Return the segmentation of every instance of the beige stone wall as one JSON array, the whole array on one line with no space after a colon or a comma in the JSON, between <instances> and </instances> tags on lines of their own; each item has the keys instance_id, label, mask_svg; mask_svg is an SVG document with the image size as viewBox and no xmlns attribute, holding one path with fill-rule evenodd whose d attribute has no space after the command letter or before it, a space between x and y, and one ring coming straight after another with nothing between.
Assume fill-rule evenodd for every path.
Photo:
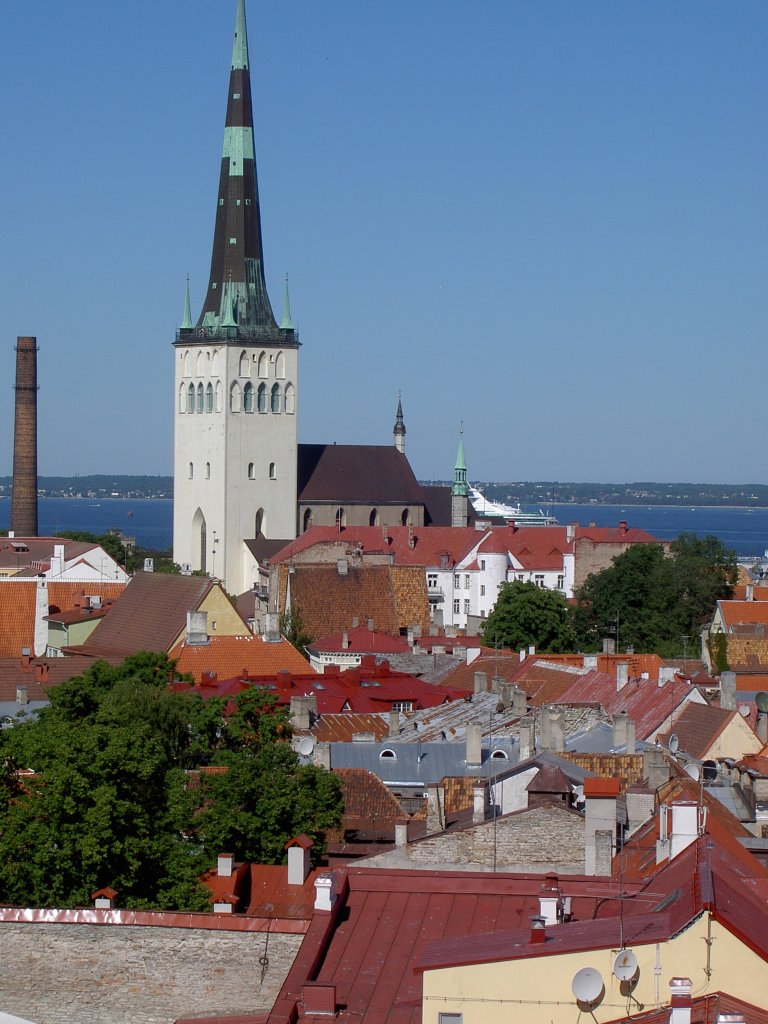
<instances>
[{"instance_id":1,"label":"beige stone wall","mask_svg":"<svg viewBox=\"0 0 768 1024\"><path fill-rule=\"evenodd\" d=\"M408 524L418 528L424 526L424 509L422 505L391 505L343 504L346 527L361 526L370 526L371 513L375 510L377 514L377 526L403 526L402 514L404 509L408 509ZM313 526L336 526L336 513L339 505L328 504L299 503L299 517L300 531L303 531L306 511L310 509Z\"/></svg>"},{"instance_id":2,"label":"beige stone wall","mask_svg":"<svg viewBox=\"0 0 768 1024\"><path fill-rule=\"evenodd\" d=\"M416 866L434 866L440 864L493 867L495 847L496 868L539 871L554 869L582 873L584 868L584 819L579 815L553 805L532 808L525 812L497 820L495 827L492 821L456 832L444 833L418 841L408 847L409 860Z\"/></svg>"},{"instance_id":3,"label":"beige stone wall","mask_svg":"<svg viewBox=\"0 0 768 1024\"><path fill-rule=\"evenodd\" d=\"M0 973L0 1009L43 1024L171 1024L177 1017L266 1012L271 1007L301 944L302 935L269 934L268 965L263 977L259 959L265 951L265 934L179 928L43 923L26 924L0 922L0 930L3 969Z\"/></svg>"}]
</instances>

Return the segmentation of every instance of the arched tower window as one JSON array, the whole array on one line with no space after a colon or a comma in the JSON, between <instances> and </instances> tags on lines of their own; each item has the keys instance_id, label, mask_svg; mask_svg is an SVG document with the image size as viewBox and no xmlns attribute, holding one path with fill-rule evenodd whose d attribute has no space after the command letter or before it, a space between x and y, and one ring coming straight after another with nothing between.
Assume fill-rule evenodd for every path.
<instances>
[{"instance_id":1,"label":"arched tower window","mask_svg":"<svg viewBox=\"0 0 768 1024\"><path fill-rule=\"evenodd\" d=\"M250 377L250 362L247 351L243 351L240 355L239 362L239 376L244 377Z\"/></svg>"},{"instance_id":2,"label":"arched tower window","mask_svg":"<svg viewBox=\"0 0 768 1024\"><path fill-rule=\"evenodd\" d=\"M187 413L194 413L195 409L195 389L194 385L190 383L187 394Z\"/></svg>"},{"instance_id":3,"label":"arched tower window","mask_svg":"<svg viewBox=\"0 0 768 1024\"><path fill-rule=\"evenodd\" d=\"M265 516L263 508L261 508L256 512L254 527L255 531L254 536L259 536L265 528Z\"/></svg>"},{"instance_id":4,"label":"arched tower window","mask_svg":"<svg viewBox=\"0 0 768 1024\"><path fill-rule=\"evenodd\" d=\"M281 389L279 384L275 383L272 387L270 397L270 408L272 413L280 413L281 409Z\"/></svg>"},{"instance_id":5,"label":"arched tower window","mask_svg":"<svg viewBox=\"0 0 768 1024\"><path fill-rule=\"evenodd\" d=\"M178 411L183 414L186 410L187 404L187 389L185 385L181 383L179 390L179 402Z\"/></svg>"},{"instance_id":6,"label":"arched tower window","mask_svg":"<svg viewBox=\"0 0 768 1024\"><path fill-rule=\"evenodd\" d=\"M222 396L223 392L221 380L216 381L215 394L215 410L218 414L222 409Z\"/></svg>"},{"instance_id":7,"label":"arched tower window","mask_svg":"<svg viewBox=\"0 0 768 1024\"><path fill-rule=\"evenodd\" d=\"M254 462L249 462L247 469L248 480L255 480L255 471Z\"/></svg>"},{"instance_id":8,"label":"arched tower window","mask_svg":"<svg viewBox=\"0 0 768 1024\"><path fill-rule=\"evenodd\" d=\"M269 465L269 480L276 480L276 465L273 461Z\"/></svg>"},{"instance_id":9,"label":"arched tower window","mask_svg":"<svg viewBox=\"0 0 768 1024\"><path fill-rule=\"evenodd\" d=\"M199 413L203 413L204 409L204 389L202 383L199 383L197 389L197 396L196 411Z\"/></svg>"},{"instance_id":10,"label":"arched tower window","mask_svg":"<svg viewBox=\"0 0 768 1024\"><path fill-rule=\"evenodd\" d=\"M205 473L206 479L210 479L211 471L211 467L210 462L206 462L205 467Z\"/></svg>"},{"instance_id":11,"label":"arched tower window","mask_svg":"<svg viewBox=\"0 0 768 1024\"><path fill-rule=\"evenodd\" d=\"M191 354L189 350L186 350L183 355L183 374L186 378L191 375Z\"/></svg>"},{"instance_id":12,"label":"arched tower window","mask_svg":"<svg viewBox=\"0 0 768 1024\"><path fill-rule=\"evenodd\" d=\"M293 384L289 382L285 387L285 412L288 414L295 414L295 389Z\"/></svg>"},{"instance_id":13,"label":"arched tower window","mask_svg":"<svg viewBox=\"0 0 768 1024\"><path fill-rule=\"evenodd\" d=\"M230 387L229 400L230 412L241 412L241 390L239 385L235 380Z\"/></svg>"},{"instance_id":14,"label":"arched tower window","mask_svg":"<svg viewBox=\"0 0 768 1024\"><path fill-rule=\"evenodd\" d=\"M285 379L285 356L283 352L279 352L277 355L275 365L275 376L279 379Z\"/></svg>"},{"instance_id":15,"label":"arched tower window","mask_svg":"<svg viewBox=\"0 0 768 1024\"><path fill-rule=\"evenodd\" d=\"M199 350L196 357L196 366L195 375L199 377L204 375L204 355L202 350Z\"/></svg>"},{"instance_id":16,"label":"arched tower window","mask_svg":"<svg viewBox=\"0 0 768 1024\"><path fill-rule=\"evenodd\" d=\"M193 561L193 569L201 570L205 573L207 564L207 529L205 519L200 508L198 507L193 517L192 530L193 543L196 536L199 540L199 546L196 552L193 545L193 559L197 554L196 563Z\"/></svg>"},{"instance_id":17,"label":"arched tower window","mask_svg":"<svg viewBox=\"0 0 768 1024\"><path fill-rule=\"evenodd\" d=\"M369 518L369 526L379 526L379 519L378 512L376 508L371 510Z\"/></svg>"},{"instance_id":18,"label":"arched tower window","mask_svg":"<svg viewBox=\"0 0 768 1024\"><path fill-rule=\"evenodd\" d=\"M193 462L190 461L188 465L188 477L191 481L194 477L194 466Z\"/></svg>"},{"instance_id":19,"label":"arched tower window","mask_svg":"<svg viewBox=\"0 0 768 1024\"><path fill-rule=\"evenodd\" d=\"M266 413L267 409L267 392L266 385L262 383L259 386L257 392L257 409L259 413Z\"/></svg>"},{"instance_id":20,"label":"arched tower window","mask_svg":"<svg viewBox=\"0 0 768 1024\"><path fill-rule=\"evenodd\" d=\"M336 527L340 529L346 527L346 515L345 511L343 507L339 507L336 511L335 516L335 523Z\"/></svg>"},{"instance_id":21,"label":"arched tower window","mask_svg":"<svg viewBox=\"0 0 768 1024\"><path fill-rule=\"evenodd\" d=\"M308 508L304 511L303 520L303 532L305 532L312 526L313 522L312 508Z\"/></svg>"},{"instance_id":22,"label":"arched tower window","mask_svg":"<svg viewBox=\"0 0 768 1024\"><path fill-rule=\"evenodd\" d=\"M209 382L206 388L206 412L211 413L214 409L214 396L213 385Z\"/></svg>"},{"instance_id":23,"label":"arched tower window","mask_svg":"<svg viewBox=\"0 0 768 1024\"><path fill-rule=\"evenodd\" d=\"M409 525L410 513L408 508L404 508L401 515L401 525L405 526Z\"/></svg>"},{"instance_id":24,"label":"arched tower window","mask_svg":"<svg viewBox=\"0 0 768 1024\"><path fill-rule=\"evenodd\" d=\"M213 353L211 365L211 374L214 378L220 375L220 360L219 351L217 348Z\"/></svg>"},{"instance_id":25,"label":"arched tower window","mask_svg":"<svg viewBox=\"0 0 768 1024\"><path fill-rule=\"evenodd\" d=\"M247 413L252 413L254 410L254 389L252 384L248 381L243 390L243 410Z\"/></svg>"},{"instance_id":26,"label":"arched tower window","mask_svg":"<svg viewBox=\"0 0 768 1024\"><path fill-rule=\"evenodd\" d=\"M261 352L259 356L257 372L259 378L268 378L268 358L266 352Z\"/></svg>"}]
</instances>

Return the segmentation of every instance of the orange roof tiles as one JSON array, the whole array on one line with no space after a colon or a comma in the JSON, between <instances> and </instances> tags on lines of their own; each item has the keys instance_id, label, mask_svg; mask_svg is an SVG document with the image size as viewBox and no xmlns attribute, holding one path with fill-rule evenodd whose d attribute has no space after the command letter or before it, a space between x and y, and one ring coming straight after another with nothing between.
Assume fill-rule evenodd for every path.
<instances>
[{"instance_id":1,"label":"orange roof tiles","mask_svg":"<svg viewBox=\"0 0 768 1024\"><path fill-rule=\"evenodd\" d=\"M197 684L201 684L204 674L213 674L219 679L224 680L233 678L243 673L250 675L271 675L281 671L305 673L310 669L308 663L290 643L283 638L276 642L268 642L262 637L249 634L245 636L220 636L210 637L206 645L191 645L182 640L170 653L170 657L176 660L178 673L191 674Z\"/></svg>"},{"instance_id":2,"label":"orange roof tiles","mask_svg":"<svg viewBox=\"0 0 768 1024\"><path fill-rule=\"evenodd\" d=\"M34 648L35 621L38 581L34 579L10 579L0 579L0 658L18 658L23 647ZM103 602L117 602L126 588L126 584L122 583L52 581L47 583L47 614L73 610L85 595L101 596Z\"/></svg>"},{"instance_id":3,"label":"orange roof tiles","mask_svg":"<svg viewBox=\"0 0 768 1024\"><path fill-rule=\"evenodd\" d=\"M726 629L730 630L741 625L757 625L768 626L768 601L752 601L720 600L718 604Z\"/></svg>"}]
</instances>

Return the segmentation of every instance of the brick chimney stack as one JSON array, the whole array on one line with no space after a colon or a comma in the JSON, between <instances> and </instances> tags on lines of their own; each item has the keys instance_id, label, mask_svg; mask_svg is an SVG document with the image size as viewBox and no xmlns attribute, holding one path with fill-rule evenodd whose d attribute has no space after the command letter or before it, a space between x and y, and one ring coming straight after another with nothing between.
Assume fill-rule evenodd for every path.
<instances>
[{"instance_id":1,"label":"brick chimney stack","mask_svg":"<svg viewBox=\"0 0 768 1024\"><path fill-rule=\"evenodd\" d=\"M15 414L11 527L16 536L35 537L38 533L37 473L37 342L35 337L19 336L17 340L16 354Z\"/></svg>"}]
</instances>

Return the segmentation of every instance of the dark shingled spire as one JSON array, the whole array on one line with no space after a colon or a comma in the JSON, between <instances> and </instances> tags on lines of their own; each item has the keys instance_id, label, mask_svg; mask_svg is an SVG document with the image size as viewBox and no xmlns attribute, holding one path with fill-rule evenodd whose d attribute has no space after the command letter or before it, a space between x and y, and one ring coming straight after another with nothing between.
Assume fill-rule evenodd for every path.
<instances>
[{"instance_id":1,"label":"dark shingled spire","mask_svg":"<svg viewBox=\"0 0 768 1024\"><path fill-rule=\"evenodd\" d=\"M249 339L284 345L298 342L293 329L281 329L277 326L266 289L255 154L248 49L244 0L238 0L220 178L209 284L204 306L194 332L204 331L210 338Z\"/></svg>"}]
</instances>

